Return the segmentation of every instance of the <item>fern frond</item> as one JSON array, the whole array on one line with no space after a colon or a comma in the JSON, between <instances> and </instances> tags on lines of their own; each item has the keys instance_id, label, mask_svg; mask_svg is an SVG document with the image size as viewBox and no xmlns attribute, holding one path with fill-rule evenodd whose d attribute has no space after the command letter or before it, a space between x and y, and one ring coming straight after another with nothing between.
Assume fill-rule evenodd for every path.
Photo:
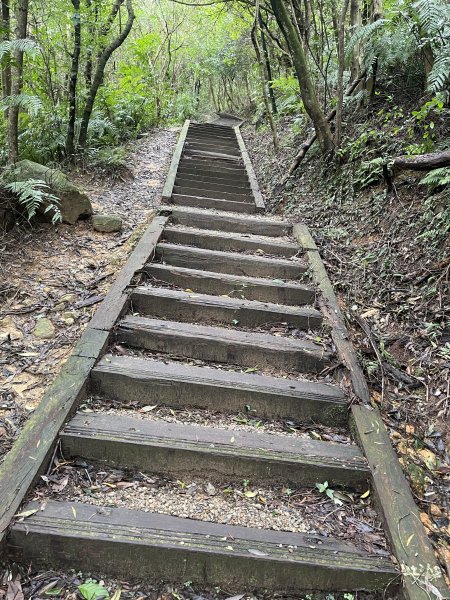
<instances>
[{"instance_id":1,"label":"fern frond","mask_svg":"<svg viewBox=\"0 0 450 600\"><path fill-rule=\"evenodd\" d=\"M378 30L382 28L386 25L387 21L386 19L381 19L379 20L360 27L356 30L348 41L346 45L345 56L346 61L350 60L352 53L355 47L373 36Z\"/></svg>"},{"instance_id":2,"label":"fern frond","mask_svg":"<svg viewBox=\"0 0 450 600\"><path fill-rule=\"evenodd\" d=\"M417 0L412 5L418 24L423 33L426 35L434 34L442 31L444 25L450 19L450 10L447 4L442 2L439 0Z\"/></svg>"},{"instance_id":3,"label":"fern frond","mask_svg":"<svg viewBox=\"0 0 450 600\"><path fill-rule=\"evenodd\" d=\"M25 181L15 181L8 184L4 184L5 189L18 196L19 203L23 205L27 212L28 219L34 217L37 211L41 206L45 206L44 212L53 211L52 223L63 221L59 205L60 203L58 197L50 193L48 185L42 180L30 179Z\"/></svg>"},{"instance_id":4,"label":"fern frond","mask_svg":"<svg viewBox=\"0 0 450 600\"><path fill-rule=\"evenodd\" d=\"M428 77L428 90L435 93L445 89L450 80L450 43L436 55L433 66Z\"/></svg>"},{"instance_id":5,"label":"fern frond","mask_svg":"<svg viewBox=\"0 0 450 600\"><path fill-rule=\"evenodd\" d=\"M0 43L0 60L7 54L14 52L23 52L31 56L35 56L39 51L40 47L35 41L28 38L23 38L25 39L7 40Z\"/></svg>"},{"instance_id":6,"label":"fern frond","mask_svg":"<svg viewBox=\"0 0 450 600\"><path fill-rule=\"evenodd\" d=\"M0 100L0 110L5 110L11 107L16 106L28 112L32 116L37 115L43 106L42 102L39 97L35 96L31 96L26 94L18 94L20 95L7 96Z\"/></svg>"},{"instance_id":7,"label":"fern frond","mask_svg":"<svg viewBox=\"0 0 450 600\"><path fill-rule=\"evenodd\" d=\"M428 185L432 187L438 187L445 186L450 184L450 167L444 167L430 171L420 182L421 185Z\"/></svg>"}]
</instances>

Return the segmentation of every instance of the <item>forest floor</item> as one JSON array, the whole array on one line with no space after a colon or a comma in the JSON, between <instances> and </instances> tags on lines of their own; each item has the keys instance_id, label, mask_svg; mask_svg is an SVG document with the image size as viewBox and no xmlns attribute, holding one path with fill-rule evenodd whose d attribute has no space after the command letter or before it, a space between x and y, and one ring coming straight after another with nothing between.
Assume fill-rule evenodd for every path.
<instances>
[{"instance_id":1,"label":"forest floor","mask_svg":"<svg viewBox=\"0 0 450 600\"><path fill-rule=\"evenodd\" d=\"M18 226L0 239L1 264L0 269L0 369L2 384L0 388L0 459L10 448L28 417L38 405L45 390L57 374L101 301L151 218L153 208L158 205L178 131L174 128L155 130L130 146L126 179L100 177L91 173L73 172L70 178L91 197L94 213L115 213L123 218L123 229L117 233L101 233L94 230L90 220L79 221L74 225L59 224L56 228L49 224L40 224L31 228L25 225ZM47 337L38 337L35 330L38 320L46 319Z\"/></svg>"},{"instance_id":2,"label":"forest floor","mask_svg":"<svg viewBox=\"0 0 450 600\"><path fill-rule=\"evenodd\" d=\"M278 154L274 153L270 133L247 127L243 133L253 161L260 185L273 213L306 223L311 229L339 298L354 343L371 386L372 400L381 410L392 441L409 480L421 512L421 518L443 567L450 577L450 342L450 263L448 235L438 235L446 227L436 220L444 211L448 196L426 199L427 190L408 174L397 181L396 197L388 197L383 184L375 184L359 192L353 182L365 176L360 165L349 165L341 178L330 164L323 164L315 148L281 192L278 185L303 138L293 139L287 122L279 136L285 142Z\"/></svg>"}]
</instances>

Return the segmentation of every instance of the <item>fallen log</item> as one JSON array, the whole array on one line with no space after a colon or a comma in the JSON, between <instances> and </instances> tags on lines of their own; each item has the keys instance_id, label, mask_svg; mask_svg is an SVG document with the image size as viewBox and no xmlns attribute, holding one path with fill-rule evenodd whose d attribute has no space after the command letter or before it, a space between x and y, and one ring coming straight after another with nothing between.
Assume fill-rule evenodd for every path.
<instances>
[{"instance_id":1,"label":"fallen log","mask_svg":"<svg viewBox=\"0 0 450 600\"><path fill-rule=\"evenodd\" d=\"M450 150L446 150L439 152L431 153L415 156L400 156L395 158L392 165L392 168L394 176L397 171L402 170L426 171L438 168L446 167L450 167Z\"/></svg>"}]
</instances>

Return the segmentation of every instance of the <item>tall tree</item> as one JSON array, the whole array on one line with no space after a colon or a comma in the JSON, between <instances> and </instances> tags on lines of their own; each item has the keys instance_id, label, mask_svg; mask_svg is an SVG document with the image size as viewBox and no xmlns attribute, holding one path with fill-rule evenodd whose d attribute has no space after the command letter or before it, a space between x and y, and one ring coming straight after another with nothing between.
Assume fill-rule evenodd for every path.
<instances>
[{"instance_id":1,"label":"tall tree","mask_svg":"<svg viewBox=\"0 0 450 600\"><path fill-rule=\"evenodd\" d=\"M281 0L270 0L273 12L291 53L295 69L300 85L300 92L305 109L312 121L320 145L323 153L329 153L334 152L335 147L331 130L324 113L319 103L314 87L313 81L309 69L306 55L303 44L297 29L287 8L286 3Z\"/></svg>"},{"instance_id":2,"label":"tall tree","mask_svg":"<svg viewBox=\"0 0 450 600\"><path fill-rule=\"evenodd\" d=\"M15 102L11 106L8 111L8 162L13 163L17 161L19 156L18 139L18 126L20 105L19 100L23 85L23 75L24 53L18 44L12 53L13 57L11 72L11 96L15 98ZM15 35L16 41L26 40L27 34L29 0L17 0L16 9L15 8L16 24Z\"/></svg>"},{"instance_id":3,"label":"tall tree","mask_svg":"<svg viewBox=\"0 0 450 600\"><path fill-rule=\"evenodd\" d=\"M81 148L85 148L87 143L88 128L98 90L103 80L106 66L113 53L121 46L128 36L131 31L135 16L132 3L132 0L127 0L126 4L128 16L125 26L113 40L101 50L98 58L94 76L88 94L82 117L80 129L79 144ZM124 0L116 0L104 28L105 33L109 31L116 16L120 11L120 6Z\"/></svg>"},{"instance_id":4,"label":"tall tree","mask_svg":"<svg viewBox=\"0 0 450 600\"><path fill-rule=\"evenodd\" d=\"M71 64L71 69L69 83L69 113L68 124L65 148L67 156L72 156L74 152L75 140L75 129L77 106L77 86L81 48L81 25L80 0L71 0L74 9L73 18L73 48Z\"/></svg>"}]
</instances>

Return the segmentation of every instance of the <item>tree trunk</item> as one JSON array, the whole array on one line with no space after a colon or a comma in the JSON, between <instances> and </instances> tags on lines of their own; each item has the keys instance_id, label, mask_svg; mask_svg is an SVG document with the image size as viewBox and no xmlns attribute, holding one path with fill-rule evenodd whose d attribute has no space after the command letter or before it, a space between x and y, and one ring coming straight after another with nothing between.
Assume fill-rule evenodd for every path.
<instances>
[{"instance_id":1,"label":"tree trunk","mask_svg":"<svg viewBox=\"0 0 450 600\"><path fill-rule=\"evenodd\" d=\"M370 76L366 82L366 89L368 93L371 100L374 98L375 94L376 81L378 68L378 58L375 58L372 67L372 72ZM372 4L372 8L371 23L375 22L383 18L384 12L383 0L373 0Z\"/></svg>"},{"instance_id":2,"label":"tree trunk","mask_svg":"<svg viewBox=\"0 0 450 600\"><path fill-rule=\"evenodd\" d=\"M1 5L1 41L6 41L10 40L10 0L2 0ZM5 60L5 64L2 69L2 91L3 97L9 97L11 94L11 64L9 54ZM8 118L8 109L5 110L5 118Z\"/></svg>"},{"instance_id":3,"label":"tree trunk","mask_svg":"<svg viewBox=\"0 0 450 600\"><path fill-rule=\"evenodd\" d=\"M360 0L351 0L350 5L350 14L351 34L353 35L362 23L362 17L361 4ZM350 68L351 70L351 80L353 81L359 78L361 70L362 59L361 54L361 45L357 44L353 50Z\"/></svg>"},{"instance_id":4,"label":"tree trunk","mask_svg":"<svg viewBox=\"0 0 450 600\"><path fill-rule=\"evenodd\" d=\"M18 141L18 124L20 107L16 105L9 108L8 117L8 162L13 163L17 161L19 156ZM20 95L23 85L23 70L24 52L17 50L13 52L13 63L11 71L12 78L11 85L11 95L16 97ZM17 40L25 39L27 34L28 12L29 0L17 0L16 9L16 25L15 36Z\"/></svg>"},{"instance_id":5,"label":"tree trunk","mask_svg":"<svg viewBox=\"0 0 450 600\"><path fill-rule=\"evenodd\" d=\"M81 48L81 25L80 0L71 0L74 10L73 17L74 21L73 40L74 44L72 56L71 70L69 84L69 112L68 127L65 146L66 150L66 154L69 158L74 152L76 112L77 100L76 92L79 68L79 63Z\"/></svg>"},{"instance_id":6,"label":"tree trunk","mask_svg":"<svg viewBox=\"0 0 450 600\"><path fill-rule=\"evenodd\" d=\"M82 117L80 131L79 144L81 148L86 148L88 127L97 93L103 79L106 65L114 51L120 47L126 39L131 31L135 16L132 4L132 0L127 0L126 4L128 15L127 23L122 31L109 45L105 47L99 58L91 86L88 95Z\"/></svg>"},{"instance_id":7,"label":"tree trunk","mask_svg":"<svg viewBox=\"0 0 450 600\"><path fill-rule=\"evenodd\" d=\"M277 115L277 107L274 92L272 85L272 72L268 50L265 35L263 29L263 22L261 12L259 12L259 23L261 38L261 42L265 63L267 75L268 89L269 94L272 108L272 113Z\"/></svg>"},{"instance_id":8,"label":"tree trunk","mask_svg":"<svg viewBox=\"0 0 450 600\"><path fill-rule=\"evenodd\" d=\"M271 129L275 151L279 149L279 141L267 91L267 86L266 75L264 69L263 61L259 44L257 31L258 27L260 13L259 12L259 0L256 1L256 15L253 27L251 33L251 37L257 60L262 91L265 108Z\"/></svg>"},{"instance_id":9,"label":"tree trunk","mask_svg":"<svg viewBox=\"0 0 450 600\"><path fill-rule=\"evenodd\" d=\"M309 70L305 53L302 43L289 13L286 8L285 3L281 0L271 0L271 5L276 19L284 35L291 52L295 68L300 85L301 96L306 111L313 123L321 149L323 153L330 153L334 152L334 144L331 130L324 113L321 108L315 92L311 76Z\"/></svg>"},{"instance_id":10,"label":"tree trunk","mask_svg":"<svg viewBox=\"0 0 450 600\"><path fill-rule=\"evenodd\" d=\"M345 59L344 52L344 29L346 16L348 8L349 0L344 0L338 26L337 36L338 38L337 52L338 56L338 68L337 91L336 118L335 123L336 123L335 132L335 143L336 149L340 147L342 132L342 119L343 105L344 89L343 85L344 63Z\"/></svg>"}]
</instances>

